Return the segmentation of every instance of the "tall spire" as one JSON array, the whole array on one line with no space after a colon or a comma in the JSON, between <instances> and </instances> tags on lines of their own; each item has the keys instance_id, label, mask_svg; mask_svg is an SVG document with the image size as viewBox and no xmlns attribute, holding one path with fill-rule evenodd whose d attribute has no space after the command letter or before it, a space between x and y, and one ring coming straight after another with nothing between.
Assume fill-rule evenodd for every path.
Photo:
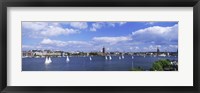
<instances>
[{"instance_id":1,"label":"tall spire","mask_svg":"<svg viewBox=\"0 0 200 93\"><path fill-rule=\"evenodd\" d=\"M159 47L157 47L157 56L158 56L160 52Z\"/></svg>"},{"instance_id":2,"label":"tall spire","mask_svg":"<svg viewBox=\"0 0 200 93\"><path fill-rule=\"evenodd\" d=\"M103 45L102 52L104 56L106 51L104 46Z\"/></svg>"}]
</instances>

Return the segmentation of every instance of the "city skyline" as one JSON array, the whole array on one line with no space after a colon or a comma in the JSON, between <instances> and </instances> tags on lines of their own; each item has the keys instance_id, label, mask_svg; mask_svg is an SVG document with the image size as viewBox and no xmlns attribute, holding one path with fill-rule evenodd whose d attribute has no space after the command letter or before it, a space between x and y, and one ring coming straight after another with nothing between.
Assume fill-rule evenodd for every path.
<instances>
[{"instance_id":1,"label":"city skyline","mask_svg":"<svg viewBox=\"0 0 200 93\"><path fill-rule=\"evenodd\" d=\"M104 46L108 52L114 51L129 52L141 52L156 51L157 47L162 51L176 52L178 48L178 22L22 22L22 49L23 51L36 49L41 50L48 49L52 50L73 51L84 51L82 52L99 51Z\"/></svg>"}]
</instances>

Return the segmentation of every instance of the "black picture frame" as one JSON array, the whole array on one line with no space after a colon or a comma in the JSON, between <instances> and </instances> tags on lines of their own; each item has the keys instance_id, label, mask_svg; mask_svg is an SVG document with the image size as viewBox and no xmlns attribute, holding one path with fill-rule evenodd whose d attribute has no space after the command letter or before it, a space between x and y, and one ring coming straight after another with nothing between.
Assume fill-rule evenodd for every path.
<instances>
[{"instance_id":1,"label":"black picture frame","mask_svg":"<svg viewBox=\"0 0 200 93\"><path fill-rule=\"evenodd\" d=\"M200 73L199 68L200 70L199 54L200 50L199 46L200 26L200 0L4 0L0 1L0 35L0 52L1 54L0 59L0 91L3 93L55 93L66 93L99 92L107 92L134 93L166 93L170 92L171 93L199 93L200 91ZM194 47L193 54L194 54L193 59L193 68L193 82L194 86L141 86L143 87L137 86L132 86L134 87L128 86L80 86L72 87L74 86L63 87L53 86L49 87L45 86L39 86L35 87L27 86L7 86L7 31L7 7L68 7L66 6L77 7L86 7L90 6L95 7L115 7L169 7L193 7L193 23L194 21L193 30L194 28L193 35L193 49Z\"/></svg>"}]
</instances>

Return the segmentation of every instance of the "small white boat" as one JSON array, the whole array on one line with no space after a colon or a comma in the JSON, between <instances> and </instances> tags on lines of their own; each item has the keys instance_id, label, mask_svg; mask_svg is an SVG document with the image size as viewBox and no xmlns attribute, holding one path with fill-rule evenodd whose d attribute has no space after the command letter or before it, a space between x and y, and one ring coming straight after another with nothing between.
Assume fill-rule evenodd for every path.
<instances>
[{"instance_id":1,"label":"small white boat","mask_svg":"<svg viewBox=\"0 0 200 93\"><path fill-rule=\"evenodd\" d=\"M120 61L121 59L121 57L119 56Z\"/></svg>"},{"instance_id":2,"label":"small white boat","mask_svg":"<svg viewBox=\"0 0 200 93\"><path fill-rule=\"evenodd\" d=\"M92 60L91 56L90 59L89 57L90 61Z\"/></svg>"},{"instance_id":3,"label":"small white boat","mask_svg":"<svg viewBox=\"0 0 200 93\"><path fill-rule=\"evenodd\" d=\"M107 60L107 56L105 56L106 61Z\"/></svg>"},{"instance_id":4,"label":"small white boat","mask_svg":"<svg viewBox=\"0 0 200 93\"><path fill-rule=\"evenodd\" d=\"M132 56L132 59L134 59L134 56Z\"/></svg>"},{"instance_id":5,"label":"small white boat","mask_svg":"<svg viewBox=\"0 0 200 93\"><path fill-rule=\"evenodd\" d=\"M52 61L50 57L48 57L50 58L46 57L45 64L50 64Z\"/></svg>"},{"instance_id":6,"label":"small white boat","mask_svg":"<svg viewBox=\"0 0 200 93\"><path fill-rule=\"evenodd\" d=\"M123 59L124 59L124 56L120 57Z\"/></svg>"},{"instance_id":7,"label":"small white boat","mask_svg":"<svg viewBox=\"0 0 200 93\"><path fill-rule=\"evenodd\" d=\"M66 58L66 62L69 62L70 61L68 55Z\"/></svg>"},{"instance_id":8,"label":"small white boat","mask_svg":"<svg viewBox=\"0 0 200 93\"><path fill-rule=\"evenodd\" d=\"M112 60L112 58L113 57L109 56L109 60Z\"/></svg>"},{"instance_id":9,"label":"small white boat","mask_svg":"<svg viewBox=\"0 0 200 93\"><path fill-rule=\"evenodd\" d=\"M49 61L51 64L52 61L50 57L49 56Z\"/></svg>"},{"instance_id":10,"label":"small white boat","mask_svg":"<svg viewBox=\"0 0 200 93\"><path fill-rule=\"evenodd\" d=\"M47 58L46 56L45 63L45 64L49 64L48 56Z\"/></svg>"}]
</instances>

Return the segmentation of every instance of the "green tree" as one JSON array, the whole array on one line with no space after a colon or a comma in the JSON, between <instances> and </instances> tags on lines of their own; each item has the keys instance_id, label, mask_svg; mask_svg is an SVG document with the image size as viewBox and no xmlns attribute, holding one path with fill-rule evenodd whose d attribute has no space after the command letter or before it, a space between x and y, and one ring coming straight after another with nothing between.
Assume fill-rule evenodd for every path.
<instances>
[{"instance_id":1,"label":"green tree","mask_svg":"<svg viewBox=\"0 0 200 93\"><path fill-rule=\"evenodd\" d=\"M162 68L169 67L171 66L170 61L166 60L160 60L157 62L161 62L160 63L162 67Z\"/></svg>"},{"instance_id":2,"label":"green tree","mask_svg":"<svg viewBox=\"0 0 200 93\"><path fill-rule=\"evenodd\" d=\"M154 61L152 68L149 70L158 71L162 71L166 68L170 68L171 66L171 65L169 60L159 60L155 62Z\"/></svg>"},{"instance_id":3,"label":"green tree","mask_svg":"<svg viewBox=\"0 0 200 93\"><path fill-rule=\"evenodd\" d=\"M163 69L160 63L159 62L155 62L154 64L153 62L152 70L155 71L163 71Z\"/></svg>"}]
</instances>

